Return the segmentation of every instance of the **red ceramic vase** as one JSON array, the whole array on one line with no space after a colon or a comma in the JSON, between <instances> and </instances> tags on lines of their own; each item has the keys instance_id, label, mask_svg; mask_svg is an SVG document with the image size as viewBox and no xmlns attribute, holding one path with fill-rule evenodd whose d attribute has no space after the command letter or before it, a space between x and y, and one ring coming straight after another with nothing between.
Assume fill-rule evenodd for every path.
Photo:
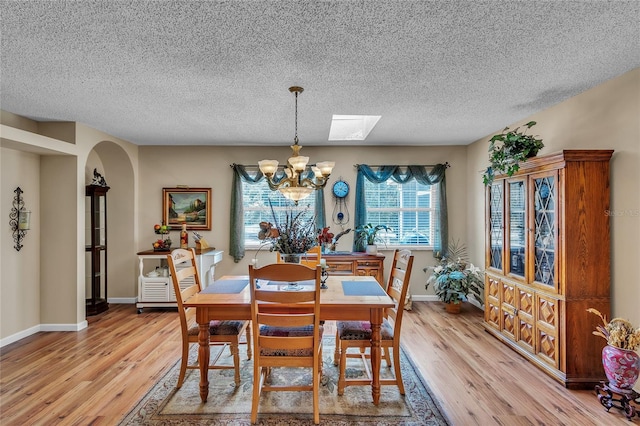
<instances>
[{"instance_id":1,"label":"red ceramic vase","mask_svg":"<svg viewBox=\"0 0 640 426\"><path fill-rule=\"evenodd\" d=\"M615 392L624 393L630 392L638 379L640 372L640 357L635 351L618 348L613 346L608 345L603 348L602 355L602 360L605 373L609 381L609 388Z\"/></svg>"}]
</instances>

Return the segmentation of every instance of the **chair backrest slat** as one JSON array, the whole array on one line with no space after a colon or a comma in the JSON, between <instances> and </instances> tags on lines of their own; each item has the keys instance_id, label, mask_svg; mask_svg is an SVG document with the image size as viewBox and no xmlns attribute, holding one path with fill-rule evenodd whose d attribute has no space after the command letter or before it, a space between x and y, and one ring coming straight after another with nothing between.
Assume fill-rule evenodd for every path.
<instances>
[{"instance_id":1,"label":"chair backrest slat","mask_svg":"<svg viewBox=\"0 0 640 426\"><path fill-rule=\"evenodd\" d=\"M395 250L388 282L387 287L387 294L395 301L395 307L385 309L385 317L392 319L394 324L394 334L399 333L406 299L407 292L409 287L413 260L414 259L409 250Z\"/></svg>"},{"instance_id":2,"label":"chair backrest slat","mask_svg":"<svg viewBox=\"0 0 640 426\"><path fill-rule=\"evenodd\" d=\"M201 291L200 279L197 269L195 250L192 248L190 249L174 249L171 253L167 255L167 260L169 267L179 312L181 325L185 334L188 326L188 322L186 316L186 310L183 304L184 300ZM184 279L193 279L193 284L181 290L180 284Z\"/></svg>"}]
</instances>

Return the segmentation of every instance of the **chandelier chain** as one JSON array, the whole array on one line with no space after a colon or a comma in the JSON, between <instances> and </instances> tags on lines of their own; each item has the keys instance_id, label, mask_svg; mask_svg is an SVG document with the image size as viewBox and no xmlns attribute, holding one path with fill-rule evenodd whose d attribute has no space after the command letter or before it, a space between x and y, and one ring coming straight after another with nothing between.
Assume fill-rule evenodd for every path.
<instances>
[{"instance_id":1,"label":"chandelier chain","mask_svg":"<svg viewBox=\"0 0 640 426\"><path fill-rule=\"evenodd\" d=\"M296 90L295 95L295 125L294 144L297 145L298 145L298 135L297 131L298 125L297 127L298 117L298 93Z\"/></svg>"}]
</instances>

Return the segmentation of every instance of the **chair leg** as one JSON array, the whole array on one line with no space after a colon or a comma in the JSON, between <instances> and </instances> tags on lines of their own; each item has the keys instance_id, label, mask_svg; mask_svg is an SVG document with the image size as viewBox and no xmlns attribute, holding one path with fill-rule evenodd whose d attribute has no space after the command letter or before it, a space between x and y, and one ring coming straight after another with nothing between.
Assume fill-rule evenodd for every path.
<instances>
[{"instance_id":1,"label":"chair leg","mask_svg":"<svg viewBox=\"0 0 640 426\"><path fill-rule=\"evenodd\" d=\"M402 378L400 364L400 347L399 343L393 345L393 361L396 381L401 395L405 395L405 391ZM388 352L388 347L387 350Z\"/></svg>"},{"instance_id":2,"label":"chair leg","mask_svg":"<svg viewBox=\"0 0 640 426\"><path fill-rule=\"evenodd\" d=\"M251 411L251 423L254 424L257 422L258 409L260 396L260 390L262 383L262 378L261 369L258 363L257 357L255 360L254 358L253 383L252 406Z\"/></svg>"},{"instance_id":3,"label":"chair leg","mask_svg":"<svg viewBox=\"0 0 640 426\"><path fill-rule=\"evenodd\" d=\"M249 361L252 357L252 347L251 342L252 344L251 337L251 327L249 324L246 329L247 352L247 358Z\"/></svg>"},{"instance_id":4,"label":"chair leg","mask_svg":"<svg viewBox=\"0 0 640 426\"><path fill-rule=\"evenodd\" d=\"M230 349L233 356L234 368L234 378L236 386L240 386L240 366L239 347L239 343L237 341L230 343Z\"/></svg>"},{"instance_id":5,"label":"chair leg","mask_svg":"<svg viewBox=\"0 0 640 426\"><path fill-rule=\"evenodd\" d=\"M345 375L347 348L341 348L340 356L339 371L338 388L337 392L339 396L344 395L345 381ZM336 342L336 346L340 345L341 347L341 342Z\"/></svg>"},{"instance_id":6,"label":"chair leg","mask_svg":"<svg viewBox=\"0 0 640 426\"><path fill-rule=\"evenodd\" d=\"M179 389L182 385L184 381L187 367L189 350L189 343L187 342L183 342L182 349L182 356L181 360L180 371L177 386L175 386Z\"/></svg>"},{"instance_id":7,"label":"chair leg","mask_svg":"<svg viewBox=\"0 0 640 426\"><path fill-rule=\"evenodd\" d=\"M319 391L321 371L320 367L321 363L319 362L320 365L316 365L313 369L313 404L314 424L320 424L319 413Z\"/></svg>"},{"instance_id":8,"label":"chair leg","mask_svg":"<svg viewBox=\"0 0 640 426\"><path fill-rule=\"evenodd\" d=\"M381 348L382 352L382 354L386 362L388 368L390 368L392 367L392 363L390 357L390 350L388 347L384 348L385 347ZM395 358L395 353L394 355L394 360Z\"/></svg>"},{"instance_id":9,"label":"chair leg","mask_svg":"<svg viewBox=\"0 0 640 426\"><path fill-rule=\"evenodd\" d=\"M338 333L336 333L335 342L334 360L333 362L336 367L339 363L340 357L340 349L341 351L340 345L340 341Z\"/></svg>"}]
</instances>

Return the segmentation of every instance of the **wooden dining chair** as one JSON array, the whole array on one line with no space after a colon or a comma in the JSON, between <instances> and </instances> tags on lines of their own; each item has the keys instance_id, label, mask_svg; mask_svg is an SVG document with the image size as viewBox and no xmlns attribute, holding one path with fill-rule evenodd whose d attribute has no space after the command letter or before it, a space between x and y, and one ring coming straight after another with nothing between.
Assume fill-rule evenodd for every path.
<instances>
[{"instance_id":1,"label":"wooden dining chair","mask_svg":"<svg viewBox=\"0 0 640 426\"><path fill-rule=\"evenodd\" d=\"M413 257L410 250L395 250L386 292L395 302L394 308L385 308L381 333L381 350L388 367L394 366L394 379L380 379L380 385L397 385L401 394L405 395L400 366L400 331L404 310L404 306L409 285L413 261ZM369 368L371 341L371 325L369 321L338 321L336 325L336 340L334 358L334 365L339 365L338 395L343 395L346 386L355 385L371 385L371 372ZM346 379L345 374L347 358L362 358L367 379L352 378ZM359 353L348 353L349 348L359 348ZM389 352L390 348L393 352L392 363Z\"/></svg>"},{"instance_id":2,"label":"wooden dining chair","mask_svg":"<svg viewBox=\"0 0 640 426\"><path fill-rule=\"evenodd\" d=\"M182 356L177 388L182 386L187 369L200 369L198 364L188 364L189 348L191 344L198 344L199 327L194 318L195 309L184 307L183 302L193 295L201 291L200 277L197 269L195 252L193 248L188 249L174 249L167 257L178 307L182 339ZM225 321L214 320L210 322L210 346L221 346L216 356L211 359L209 369L235 369L234 379L236 385L240 385L240 366L239 347L241 335L246 334L247 354L248 360L252 357L251 344L251 329L248 321L225 320ZM216 364L228 345L233 358L233 366Z\"/></svg>"},{"instance_id":3,"label":"wooden dining chair","mask_svg":"<svg viewBox=\"0 0 640 426\"><path fill-rule=\"evenodd\" d=\"M313 416L315 424L319 424L319 389L322 370L322 327L319 320L320 310L320 285L321 269L319 265L314 269L298 264L275 263L256 269L251 264L249 268L254 354L253 394L252 401L251 422L256 424L261 391L311 391L313 396ZM267 381L273 367L305 367L313 369L311 384L296 385L289 383L275 385ZM286 283L313 280L314 284L310 286L306 285L301 288L289 288L293 291L285 291ZM257 280L265 280L271 282L257 287ZM284 282L278 285L272 282Z\"/></svg>"},{"instance_id":4,"label":"wooden dining chair","mask_svg":"<svg viewBox=\"0 0 640 426\"><path fill-rule=\"evenodd\" d=\"M300 264L313 268L315 268L320 262L322 257L322 253L321 246L315 246L302 255L300 262ZM276 253L276 263L284 263L280 254L281 253Z\"/></svg>"}]
</instances>

